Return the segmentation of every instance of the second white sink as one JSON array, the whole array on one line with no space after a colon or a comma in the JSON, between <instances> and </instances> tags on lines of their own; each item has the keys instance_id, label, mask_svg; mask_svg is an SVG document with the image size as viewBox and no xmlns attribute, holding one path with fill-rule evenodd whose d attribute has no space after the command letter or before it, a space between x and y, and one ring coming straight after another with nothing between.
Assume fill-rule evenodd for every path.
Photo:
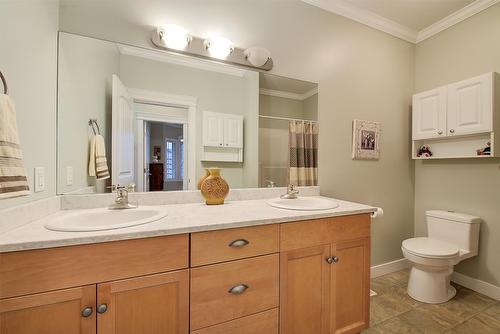
<instances>
[{"instance_id":1,"label":"second white sink","mask_svg":"<svg viewBox=\"0 0 500 334\"><path fill-rule=\"evenodd\" d=\"M104 208L85 210L76 210L65 213L44 225L47 229L56 231L75 232L79 232L98 231L116 229L140 225L154 222L167 216L166 210L162 208L147 206L142 206L134 209L114 210Z\"/></svg>"},{"instance_id":2,"label":"second white sink","mask_svg":"<svg viewBox=\"0 0 500 334\"><path fill-rule=\"evenodd\" d=\"M291 210L316 211L317 210L327 210L336 208L340 205L336 201L325 198L319 197L299 197L295 199L287 199L277 198L267 201L267 204L274 207L279 208Z\"/></svg>"}]
</instances>

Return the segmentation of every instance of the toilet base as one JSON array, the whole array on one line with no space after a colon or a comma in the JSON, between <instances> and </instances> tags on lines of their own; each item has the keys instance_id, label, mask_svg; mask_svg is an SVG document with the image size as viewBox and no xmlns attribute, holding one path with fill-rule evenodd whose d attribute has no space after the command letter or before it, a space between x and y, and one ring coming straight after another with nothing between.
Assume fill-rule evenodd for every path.
<instances>
[{"instance_id":1,"label":"toilet base","mask_svg":"<svg viewBox=\"0 0 500 334\"><path fill-rule=\"evenodd\" d=\"M450 278L453 271L453 266L449 267L435 267L422 265L413 263L410 273L407 291L409 296L414 299L421 302L435 304L447 302L456 295L456 289L450 285Z\"/></svg>"}]
</instances>

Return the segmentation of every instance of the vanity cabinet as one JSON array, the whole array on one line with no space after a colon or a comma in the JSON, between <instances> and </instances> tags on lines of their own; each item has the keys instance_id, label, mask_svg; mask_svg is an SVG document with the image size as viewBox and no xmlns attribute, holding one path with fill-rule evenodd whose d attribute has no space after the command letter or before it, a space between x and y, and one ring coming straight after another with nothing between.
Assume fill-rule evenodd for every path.
<instances>
[{"instance_id":1,"label":"vanity cabinet","mask_svg":"<svg viewBox=\"0 0 500 334\"><path fill-rule=\"evenodd\" d=\"M94 311L96 302L96 289L95 285L87 286L10 298L0 300L0 334L96 334L96 315Z\"/></svg>"},{"instance_id":2,"label":"vanity cabinet","mask_svg":"<svg viewBox=\"0 0 500 334\"><path fill-rule=\"evenodd\" d=\"M357 215L297 223L283 224L281 229L280 294L280 334L314 333L323 334L358 333L369 327L370 232L370 217L366 215Z\"/></svg>"}]
</instances>

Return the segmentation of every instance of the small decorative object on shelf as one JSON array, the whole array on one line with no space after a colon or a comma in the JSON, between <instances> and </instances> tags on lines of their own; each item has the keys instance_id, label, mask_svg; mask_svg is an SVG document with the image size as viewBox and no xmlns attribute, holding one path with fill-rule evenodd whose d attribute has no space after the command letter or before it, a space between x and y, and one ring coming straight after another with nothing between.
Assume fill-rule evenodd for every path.
<instances>
[{"instance_id":1,"label":"small decorative object on shelf","mask_svg":"<svg viewBox=\"0 0 500 334\"><path fill-rule=\"evenodd\" d=\"M420 147L418 153L417 152L417 157L432 157L433 154L429 146L424 145Z\"/></svg>"},{"instance_id":2,"label":"small decorative object on shelf","mask_svg":"<svg viewBox=\"0 0 500 334\"><path fill-rule=\"evenodd\" d=\"M487 155L491 155L491 142L488 142L486 147L481 149L476 150L477 155L480 156Z\"/></svg>"},{"instance_id":3,"label":"small decorative object on shelf","mask_svg":"<svg viewBox=\"0 0 500 334\"><path fill-rule=\"evenodd\" d=\"M224 204L224 200L227 195L229 191L229 186L227 182L220 176L220 168L209 168L210 175L202 182L201 187L201 192L205 200L207 205L215 205Z\"/></svg>"},{"instance_id":4,"label":"small decorative object on shelf","mask_svg":"<svg viewBox=\"0 0 500 334\"><path fill-rule=\"evenodd\" d=\"M209 169L205 169L205 175L202 176L199 180L197 184L197 189L200 190L202 185L202 184L205 180L210 174Z\"/></svg>"}]
</instances>

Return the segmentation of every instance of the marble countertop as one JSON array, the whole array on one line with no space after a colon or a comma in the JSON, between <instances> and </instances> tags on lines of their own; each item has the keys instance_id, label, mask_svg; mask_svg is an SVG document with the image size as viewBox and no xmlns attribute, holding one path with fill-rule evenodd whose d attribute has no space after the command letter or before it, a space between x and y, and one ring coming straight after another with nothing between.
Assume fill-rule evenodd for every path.
<instances>
[{"instance_id":1,"label":"marble countertop","mask_svg":"<svg viewBox=\"0 0 500 334\"><path fill-rule=\"evenodd\" d=\"M112 241L169 235L234 228L295 221L375 212L377 208L361 204L334 199L340 204L337 208L329 210L313 211L300 211L280 209L269 206L265 200L260 200L248 200L228 201L225 205L213 206L208 206L203 203L175 204L164 205L168 212L166 217L152 223L120 229L92 232L61 232L48 230L43 226L48 222L68 212L63 210L0 234L0 252L6 252L28 250Z\"/></svg>"}]
</instances>

